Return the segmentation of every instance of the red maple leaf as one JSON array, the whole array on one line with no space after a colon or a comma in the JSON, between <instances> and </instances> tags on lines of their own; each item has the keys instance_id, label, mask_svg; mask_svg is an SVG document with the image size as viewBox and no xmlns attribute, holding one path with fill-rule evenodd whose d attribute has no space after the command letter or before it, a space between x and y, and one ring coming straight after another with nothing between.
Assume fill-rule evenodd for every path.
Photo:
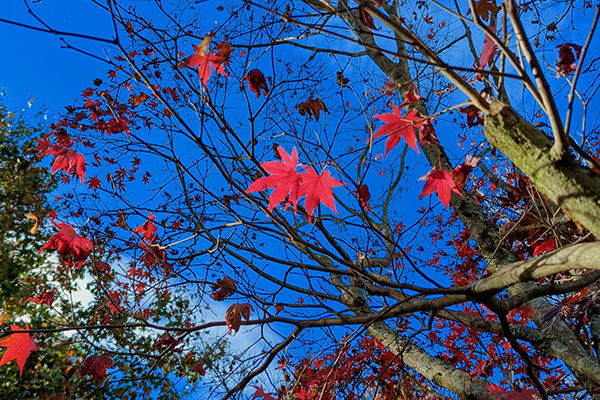
<instances>
[{"instance_id":1,"label":"red maple leaf","mask_svg":"<svg viewBox=\"0 0 600 400\"><path fill-rule=\"evenodd\" d=\"M234 334L238 332L242 321L242 317L247 321L249 320L250 314L253 308L249 303L245 303L241 304L237 303L230 306L226 313L225 320L227 325L229 329L229 333Z\"/></svg>"},{"instance_id":2,"label":"red maple leaf","mask_svg":"<svg viewBox=\"0 0 600 400\"><path fill-rule=\"evenodd\" d=\"M251 385L256 389L256 391L252 399L253 400L261 397L265 400L278 400L272 396L271 393L266 393L265 394L264 389L260 386Z\"/></svg>"},{"instance_id":3,"label":"red maple leaf","mask_svg":"<svg viewBox=\"0 0 600 400\"><path fill-rule=\"evenodd\" d=\"M205 88L211 75L211 66L217 73L228 76L224 68L224 62L229 58L222 54L222 50L217 54L206 54L206 49L214 35L208 34L200 45L192 45L195 51L195 52L183 62L183 66L198 67L198 71L199 77Z\"/></svg>"},{"instance_id":4,"label":"red maple leaf","mask_svg":"<svg viewBox=\"0 0 600 400\"><path fill-rule=\"evenodd\" d=\"M57 249L58 253L68 266L80 267L87 258L92 250L92 242L88 239L77 234L72 226L65 223L58 223L51 221L60 231L55 234L45 245L40 248L39 253L47 249Z\"/></svg>"},{"instance_id":5,"label":"red maple leaf","mask_svg":"<svg viewBox=\"0 0 600 400\"><path fill-rule=\"evenodd\" d=\"M481 159L481 157L473 157L472 155L468 154L464 163L456 167L451 173L453 178L453 179L456 184L457 188L460 189L464 188L467 179L469 175L472 170L478 163Z\"/></svg>"},{"instance_id":6,"label":"red maple leaf","mask_svg":"<svg viewBox=\"0 0 600 400\"><path fill-rule=\"evenodd\" d=\"M92 376L95 380L99 382L103 380L106 375L106 369L113 366L113 361L108 354L104 354L99 356L95 355L88 356L84 361L82 367L81 373L84 375L88 374Z\"/></svg>"},{"instance_id":7,"label":"red maple leaf","mask_svg":"<svg viewBox=\"0 0 600 400\"><path fill-rule=\"evenodd\" d=\"M34 302L36 304L45 304L49 306L52 306L54 300L54 296L56 293L56 289L52 289L51 291L44 290L41 294L35 297L30 297L26 299L25 303L29 302L30 301Z\"/></svg>"},{"instance_id":8,"label":"red maple leaf","mask_svg":"<svg viewBox=\"0 0 600 400\"><path fill-rule=\"evenodd\" d=\"M357 195L358 199L365 210L372 210L372 208L368 203L371 197L367 184L363 184L358 186L358 190L356 191L352 191L352 193Z\"/></svg>"},{"instance_id":9,"label":"red maple leaf","mask_svg":"<svg viewBox=\"0 0 600 400\"><path fill-rule=\"evenodd\" d=\"M7 347L7 348L0 360L0 367L12 360L16 359L20 372L20 376L22 376L25 363L30 354L30 352L39 350L29 333L14 333L0 341L0 346ZM11 325L11 331L29 331L29 326L27 323L25 330L17 325Z\"/></svg>"},{"instance_id":10,"label":"red maple leaf","mask_svg":"<svg viewBox=\"0 0 600 400\"><path fill-rule=\"evenodd\" d=\"M304 167L307 173L299 175L301 179L301 183L299 197L306 195L305 201L305 205L308 215L309 221L312 221L312 215L317 206L321 203L330 208L333 212L337 214L332 189L334 187L343 185L345 184L331 177L329 171L324 170L320 176L312 167Z\"/></svg>"},{"instance_id":11,"label":"red maple leaf","mask_svg":"<svg viewBox=\"0 0 600 400\"><path fill-rule=\"evenodd\" d=\"M94 189L92 190L97 191L97 189L101 187L101 182L99 178L95 176L88 180L88 188L90 189Z\"/></svg>"},{"instance_id":12,"label":"red maple leaf","mask_svg":"<svg viewBox=\"0 0 600 400\"><path fill-rule=\"evenodd\" d=\"M539 244L534 248L533 256L535 257L544 253L544 252L548 252L552 251L556 249L556 241L554 238L550 238L545 240Z\"/></svg>"},{"instance_id":13,"label":"red maple leaf","mask_svg":"<svg viewBox=\"0 0 600 400\"><path fill-rule=\"evenodd\" d=\"M559 59L557 62L557 78L561 74L568 75L576 70L575 58L579 57L582 47L578 45L570 43L565 43L559 46ZM574 55L573 50L576 50Z\"/></svg>"},{"instance_id":14,"label":"red maple leaf","mask_svg":"<svg viewBox=\"0 0 600 400\"><path fill-rule=\"evenodd\" d=\"M258 69L253 69L247 73L247 74L243 79L248 81L248 85L250 90L255 93L257 98L262 94L260 90L265 90L264 95L266 95L270 92L263 73Z\"/></svg>"},{"instance_id":15,"label":"red maple leaf","mask_svg":"<svg viewBox=\"0 0 600 400\"><path fill-rule=\"evenodd\" d=\"M480 56L480 68L483 69L488 63L495 52L496 46L493 40L486 34L484 39L484 43L481 55ZM496 29L495 25L491 25L488 27L492 34L495 34Z\"/></svg>"},{"instance_id":16,"label":"red maple leaf","mask_svg":"<svg viewBox=\"0 0 600 400\"><path fill-rule=\"evenodd\" d=\"M419 153L416 143L416 136L414 128L423 125L424 121L421 121L417 110L413 110L407 113L405 117L402 116L401 109L396 107L392 104L393 113L389 113L372 116L385 122L385 123L373 136L371 140L381 136L388 135L388 138L386 142L386 150L384 156L399 143L401 138L404 138L407 144Z\"/></svg>"},{"instance_id":17,"label":"red maple leaf","mask_svg":"<svg viewBox=\"0 0 600 400\"><path fill-rule=\"evenodd\" d=\"M299 193L301 178L297 172L298 156L296 148L294 146L291 157L281 146L277 146L277 151L283 162L277 161L264 162L261 165L271 176L261 178L252 183L245 193L260 191L273 187L275 188L270 196L268 210L272 210L284 200L289 194L290 196L287 204L292 204L296 210Z\"/></svg>"},{"instance_id":18,"label":"red maple leaf","mask_svg":"<svg viewBox=\"0 0 600 400\"><path fill-rule=\"evenodd\" d=\"M48 149L41 153L43 155L54 155L55 157L51 169L52 174L59 170L63 170L66 173L80 178L81 183L83 184L85 180L86 164L84 156L71 149L62 149L52 145L52 148Z\"/></svg>"},{"instance_id":19,"label":"red maple leaf","mask_svg":"<svg viewBox=\"0 0 600 400\"><path fill-rule=\"evenodd\" d=\"M155 220L155 216L151 213L149 213L149 219L141 226L137 227L134 229L134 233L143 234L143 236L146 240L151 241L154 237L155 232L156 234L157 229L153 222Z\"/></svg>"},{"instance_id":20,"label":"red maple leaf","mask_svg":"<svg viewBox=\"0 0 600 400\"><path fill-rule=\"evenodd\" d=\"M453 179L452 173L445 170L432 169L432 170L418 180L427 180L420 196L421 198L431 194L436 191L443 205L448 207L452 191L462 196Z\"/></svg>"}]
</instances>

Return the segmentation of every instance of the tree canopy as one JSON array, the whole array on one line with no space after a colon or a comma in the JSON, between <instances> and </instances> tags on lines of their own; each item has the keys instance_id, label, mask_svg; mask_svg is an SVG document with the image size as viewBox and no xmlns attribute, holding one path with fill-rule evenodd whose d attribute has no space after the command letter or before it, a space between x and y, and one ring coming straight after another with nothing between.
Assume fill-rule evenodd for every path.
<instances>
[{"instance_id":1,"label":"tree canopy","mask_svg":"<svg viewBox=\"0 0 600 400\"><path fill-rule=\"evenodd\" d=\"M212 398L314 399L451 399L597 399L600 382L600 305L598 301L600 214L599 107L596 35L600 6L590 1L522 2L507 0L400 1L395 0L263 2L156 1L146 4L114 0L97 4L114 22L113 38L86 37L119 50L120 54L106 60L108 75L94 79L37 144L37 153L61 179L60 209L50 218L54 235L38 247L41 252L57 251L60 274L86 279L93 301L74 319L50 309L46 321L18 320L0 341L7 349L0 364L11 361L26 372L36 362L28 355L47 351L38 338L66 332L84 343L85 357L77 358L81 389L90 382L108 397L173 398L187 394ZM83 51L69 41L83 36L62 32L68 48Z\"/></svg>"}]
</instances>

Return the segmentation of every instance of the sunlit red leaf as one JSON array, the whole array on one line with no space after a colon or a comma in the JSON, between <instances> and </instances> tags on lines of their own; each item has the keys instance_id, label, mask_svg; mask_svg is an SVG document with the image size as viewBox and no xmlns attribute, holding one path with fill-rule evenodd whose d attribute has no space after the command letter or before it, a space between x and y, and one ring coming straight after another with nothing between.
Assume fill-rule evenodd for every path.
<instances>
[{"instance_id":1,"label":"sunlit red leaf","mask_svg":"<svg viewBox=\"0 0 600 400\"><path fill-rule=\"evenodd\" d=\"M333 187L344 185L345 184L331 177L328 170L324 170L320 176L312 167L304 167L307 172L308 173L300 174L301 182L299 197L306 195L305 201L305 205L308 215L309 222L311 221L313 213L317 206L321 203L329 208L336 214L335 203L332 190Z\"/></svg>"},{"instance_id":2,"label":"sunlit red leaf","mask_svg":"<svg viewBox=\"0 0 600 400\"><path fill-rule=\"evenodd\" d=\"M300 178L297 172L298 156L296 148L294 146L291 157L281 146L277 146L277 151L283 162L277 161L264 162L261 165L271 176L261 178L252 183L250 187L246 190L246 193L261 191L271 187L275 188L270 196L268 209L271 210L276 207L290 194L288 202L296 209L299 196Z\"/></svg>"},{"instance_id":3,"label":"sunlit red leaf","mask_svg":"<svg viewBox=\"0 0 600 400\"><path fill-rule=\"evenodd\" d=\"M1 366L13 360L16 360L20 371L20 375L22 376L25 363L31 352L39 350L39 349L36 345L34 340L29 333L13 333L0 341L0 346L7 347L0 361L0 366ZM27 323L25 329L24 329L17 325L11 325L11 329L13 332L20 331L29 331L29 326Z\"/></svg>"},{"instance_id":4,"label":"sunlit red leaf","mask_svg":"<svg viewBox=\"0 0 600 400\"><path fill-rule=\"evenodd\" d=\"M77 234L72 226L65 223L57 223L53 221L52 222L55 226L60 229L45 245L40 248L39 253L48 249L57 249L58 253L68 266L80 267L87 258L92 250L92 242L88 239Z\"/></svg>"},{"instance_id":5,"label":"sunlit red leaf","mask_svg":"<svg viewBox=\"0 0 600 400\"><path fill-rule=\"evenodd\" d=\"M381 120L386 123L373 135L373 139L381 136L388 135L388 138L386 142L386 148L385 155L399 143L401 138L404 138L407 144L419 153L416 142L415 127L419 127L423 124L417 110L413 110L407 113L405 117L402 116L401 109L396 107L392 104L393 113L375 115L373 117Z\"/></svg>"},{"instance_id":6,"label":"sunlit red leaf","mask_svg":"<svg viewBox=\"0 0 600 400\"><path fill-rule=\"evenodd\" d=\"M52 164L51 170L52 174L59 170L61 170L68 174L79 178L82 184L83 184L85 180L86 164L85 157L73 150L68 148L61 148L53 146L40 154L45 155L53 155L55 158Z\"/></svg>"},{"instance_id":7,"label":"sunlit red leaf","mask_svg":"<svg viewBox=\"0 0 600 400\"><path fill-rule=\"evenodd\" d=\"M485 68L494 54L496 49L496 46L493 40L486 34L484 39L484 43L482 51L480 57L480 61L479 68L481 69ZM492 34L495 34L497 28L493 25L488 27Z\"/></svg>"},{"instance_id":8,"label":"sunlit red leaf","mask_svg":"<svg viewBox=\"0 0 600 400\"><path fill-rule=\"evenodd\" d=\"M473 157L472 155L468 154L464 163L454 169L451 173L454 181L458 189L462 189L465 185L467 179L472 170L478 163L481 159L481 157Z\"/></svg>"},{"instance_id":9,"label":"sunlit red leaf","mask_svg":"<svg viewBox=\"0 0 600 400\"><path fill-rule=\"evenodd\" d=\"M424 197L431 194L436 191L440 200L444 206L448 207L451 197L451 193L454 192L462 196L453 179L451 172L443 170L432 169L429 173L419 179L420 180L426 180L420 197Z\"/></svg>"},{"instance_id":10,"label":"sunlit red leaf","mask_svg":"<svg viewBox=\"0 0 600 400\"><path fill-rule=\"evenodd\" d=\"M247 321L249 320L250 314L253 310L252 304L245 303L241 304L237 303L229 307L226 313L225 320L227 325L229 329L229 334L234 334L238 332L243 318Z\"/></svg>"},{"instance_id":11,"label":"sunlit red leaf","mask_svg":"<svg viewBox=\"0 0 600 400\"><path fill-rule=\"evenodd\" d=\"M111 368L113 365L113 361L108 354L98 355L93 355L89 356L84 360L81 371L82 375L90 375L98 382L102 381L105 377L107 368Z\"/></svg>"},{"instance_id":12,"label":"sunlit red leaf","mask_svg":"<svg viewBox=\"0 0 600 400\"><path fill-rule=\"evenodd\" d=\"M155 218L154 214L150 213L147 221L141 226L134 228L133 232L138 234L142 234L147 241L151 241L153 239L157 229L154 223Z\"/></svg>"}]
</instances>

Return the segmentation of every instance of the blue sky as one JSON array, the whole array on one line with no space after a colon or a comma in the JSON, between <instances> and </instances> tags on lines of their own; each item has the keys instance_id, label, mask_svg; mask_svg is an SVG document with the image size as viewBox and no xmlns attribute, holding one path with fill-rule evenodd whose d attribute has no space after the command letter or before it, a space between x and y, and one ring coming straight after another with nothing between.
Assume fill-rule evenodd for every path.
<instances>
[{"instance_id":1,"label":"blue sky","mask_svg":"<svg viewBox=\"0 0 600 400\"><path fill-rule=\"evenodd\" d=\"M105 77L108 65L100 61L70 49L61 48L64 44L58 36L0 22L0 37L4 38L0 54L0 88L7 93L3 100L5 104L11 108L21 107L35 97L35 107L46 107L50 119L65 105L72 104L74 99L80 95L82 89L92 84L94 77ZM91 2L82 0L47 0L30 4L32 10L54 30L88 34L110 39L113 35L109 16ZM23 0L1 0L0 5L0 18L32 26L44 28L29 12ZM64 36L70 45L100 56L112 53L107 45L97 42Z\"/></svg>"}]
</instances>

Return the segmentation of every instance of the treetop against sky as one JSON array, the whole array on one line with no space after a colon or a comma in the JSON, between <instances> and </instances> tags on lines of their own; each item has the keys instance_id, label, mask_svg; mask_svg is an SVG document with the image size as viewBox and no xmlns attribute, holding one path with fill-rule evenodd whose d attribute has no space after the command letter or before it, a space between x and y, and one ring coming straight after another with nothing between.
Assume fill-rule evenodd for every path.
<instances>
[{"instance_id":1,"label":"treetop against sky","mask_svg":"<svg viewBox=\"0 0 600 400\"><path fill-rule=\"evenodd\" d=\"M598 397L600 319L597 292L600 221L600 175L598 131L597 27L600 5L587 1L316 1L289 2L212 1L86 2L65 10L48 3L11 4L0 21L2 29L20 31L19 40L55 40L53 55L37 54L40 59L57 60L55 75L74 70L65 92L38 75L39 89L59 93L48 108L59 110L35 149L61 181L51 214L40 223L52 234L38 252L56 251L61 281L46 283L30 301L50 312L41 325L23 318L8 322L0 345L7 347L0 362L27 374L32 354L47 351L38 338L67 332L80 340L64 342L81 350L74 356L80 378L51 396L85 393L91 387L103 396L243 398L249 394L263 399L356 398L576 399ZM93 299L89 305L68 306L69 284L86 276ZM251 333L259 337L248 350L228 346L228 336ZM9 94L30 80L10 81ZM229 334L214 334L219 325Z\"/></svg>"}]
</instances>

